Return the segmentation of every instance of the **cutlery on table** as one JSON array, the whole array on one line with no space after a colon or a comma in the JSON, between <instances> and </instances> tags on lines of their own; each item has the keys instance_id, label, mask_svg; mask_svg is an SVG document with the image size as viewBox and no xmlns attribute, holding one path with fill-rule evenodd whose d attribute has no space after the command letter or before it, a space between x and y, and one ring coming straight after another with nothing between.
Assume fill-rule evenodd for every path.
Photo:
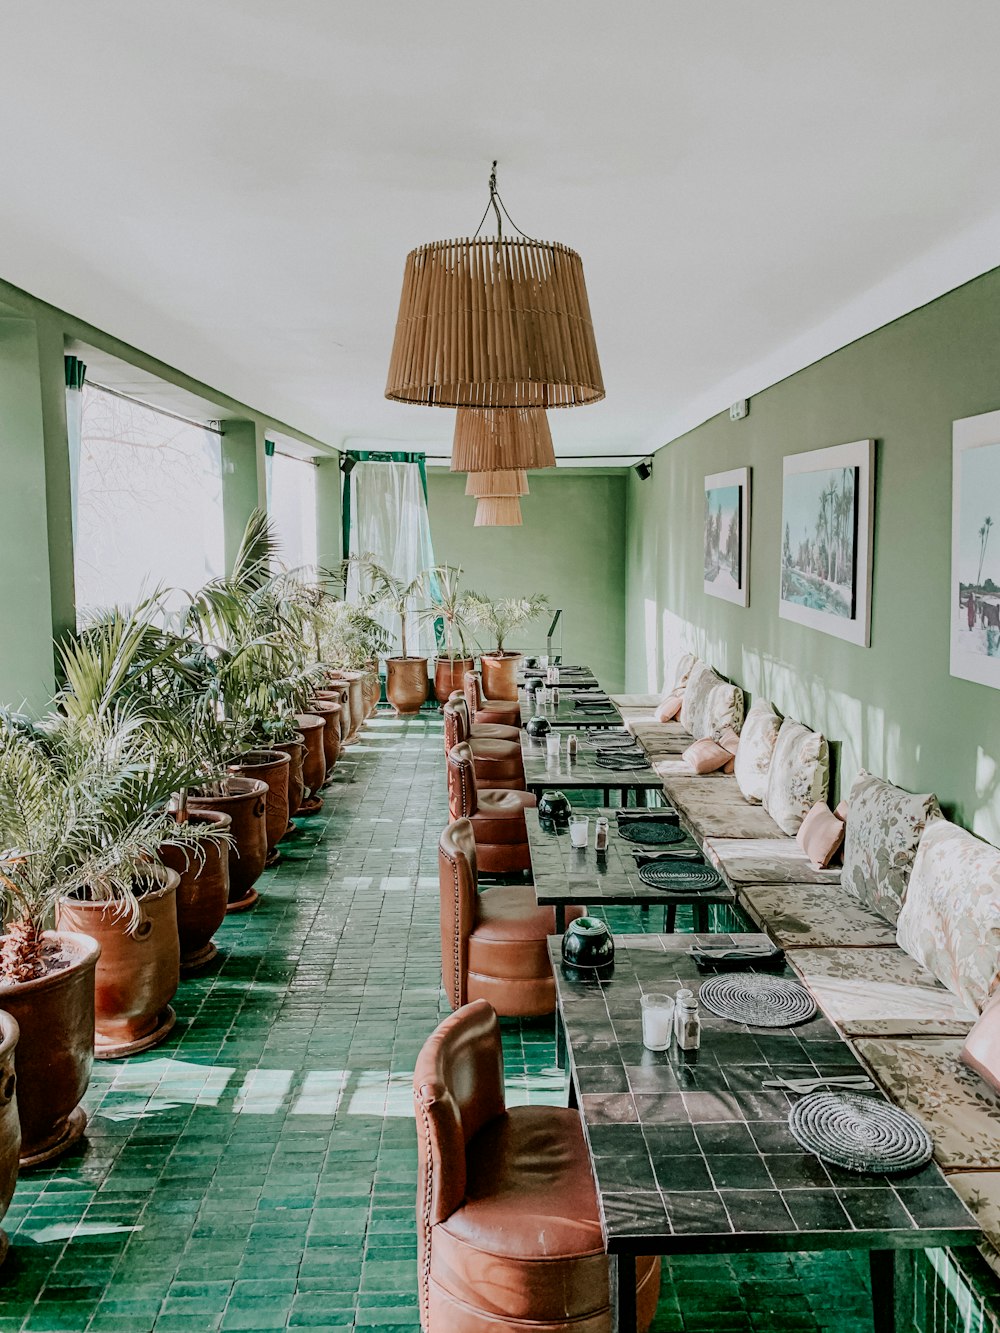
<instances>
[{"instance_id":1,"label":"cutlery on table","mask_svg":"<svg viewBox=\"0 0 1000 1333\"><path fill-rule=\"evenodd\" d=\"M847 1076L838 1077L791 1079L781 1078L763 1081L762 1088L775 1088L798 1093L809 1093L821 1087L842 1087L856 1091L872 1090L875 1086L867 1075Z\"/></svg>"}]
</instances>

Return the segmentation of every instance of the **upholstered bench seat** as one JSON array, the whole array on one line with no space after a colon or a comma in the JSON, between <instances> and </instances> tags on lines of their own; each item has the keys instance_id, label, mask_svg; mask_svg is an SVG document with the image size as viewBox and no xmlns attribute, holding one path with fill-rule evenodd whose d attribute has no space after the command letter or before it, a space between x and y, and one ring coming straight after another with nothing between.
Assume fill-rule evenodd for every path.
<instances>
[{"instance_id":1,"label":"upholstered bench seat","mask_svg":"<svg viewBox=\"0 0 1000 1333\"><path fill-rule=\"evenodd\" d=\"M680 756L693 742L694 738L677 722L658 723L654 721L648 722L636 722L629 728L638 743L651 760Z\"/></svg>"},{"instance_id":2,"label":"upholstered bench seat","mask_svg":"<svg viewBox=\"0 0 1000 1333\"><path fill-rule=\"evenodd\" d=\"M693 776L673 776L664 778L663 786L666 796L699 841L712 837L731 838L768 838L783 837L781 831L762 806L749 804L742 795L734 776Z\"/></svg>"},{"instance_id":3,"label":"upholstered bench seat","mask_svg":"<svg viewBox=\"0 0 1000 1333\"><path fill-rule=\"evenodd\" d=\"M945 1171L1000 1169L1000 1098L978 1074L961 1062L962 1038L922 1038L903 1040L858 1040L856 1049L893 1101L921 1121L934 1141L935 1158Z\"/></svg>"},{"instance_id":4,"label":"upholstered bench seat","mask_svg":"<svg viewBox=\"0 0 1000 1333\"><path fill-rule=\"evenodd\" d=\"M707 838L705 845L706 855L733 887L739 889L750 885L813 884L839 887L841 875L840 867L817 869L801 849L795 839L779 832L776 837L746 838ZM832 895L836 900L849 895L836 893Z\"/></svg>"},{"instance_id":5,"label":"upholstered bench seat","mask_svg":"<svg viewBox=\"0 0 1000 1333\"><path fill-rule=\"evenodd\" d=\"M949 1176L949 1182L972 1213L983 1230L983 1236L978 1245L981 1255L999 1277L1000 1275L1000 1169L992 1171L959 1173Z\"/></svg>"},{"instance_id":6,"label":"upholstered bench seat","mask_svg":"<svg viewBox=\"0 0 1000 1333\"><path fill-rule=\"evenodd\" d=\"M743 885L739 890L740 904L781 948L863 948L894 947L896 929L876 913L846 893L822 884Z\"/></svg>"},{"instance_id":7,"label":"upholstered bench seat","mask_svg":"<svg viewBox=\"0 0 1000 1333\"><path fill-rule=\"evenodd\" d=\"M635 693L633 694L613 694L609 696L616 705L620 708L655 710L662 698L662 694L646 693Z\"/></svg>"},{"instance_id":8,"label":"upholstered bench seat","mask_svg":"<svg viewBox=\"0 0 1000 1333\"><path fill-rule=\"evenodd\" d=\"M899 948L849 948L792 948L786 955L830 1020L846 1037L965 1036L979 1016L965 1006L920 964Z\"/></svg>"}]
</instances>

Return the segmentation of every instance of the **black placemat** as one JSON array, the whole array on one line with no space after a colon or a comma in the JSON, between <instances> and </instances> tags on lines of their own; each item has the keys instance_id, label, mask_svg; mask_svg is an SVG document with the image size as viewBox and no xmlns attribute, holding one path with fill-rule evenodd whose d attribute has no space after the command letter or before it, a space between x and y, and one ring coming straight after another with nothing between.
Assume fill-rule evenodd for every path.
<instances>
[{"instance_id":1,"label":"black placemat","mask_svg":"<svg viewBox=\"0 0 1000 1333\"><path fill-rule=\"evenodd\" d=\"M619 819L619 834L628 841L645 846L665 846L687 840L687 833L676 823L648 820L629 822Z\"/></svg>"},{"instance_id":2,"label":"black placemat","mask_svg":"<svg viewBox=\"0 0 1000 1333\"><path fill-rule=\"evenodd\" d=\"M696 893L713 891L723 886L722 878L709 866L702 864L693 864L683 861L657 860L637 866L637 876L647 885L677 893Z\"/></svg>"},{"instance_id":3,"label":"black placemat","mask_svg":"<svg viewBox=\"0 0 1000 1333\"><path fill-rule=\"evenodd\" d=\"M824 1161L849 1170L884 1174L917 1170L931 1160L933 1149L932 1140L920 1123L900 1108L877 1097L843 1091L822 1091L808 1094L792 1106L788 1119L789 1130L801 1146Z\"/></svg>"}]
</instances>

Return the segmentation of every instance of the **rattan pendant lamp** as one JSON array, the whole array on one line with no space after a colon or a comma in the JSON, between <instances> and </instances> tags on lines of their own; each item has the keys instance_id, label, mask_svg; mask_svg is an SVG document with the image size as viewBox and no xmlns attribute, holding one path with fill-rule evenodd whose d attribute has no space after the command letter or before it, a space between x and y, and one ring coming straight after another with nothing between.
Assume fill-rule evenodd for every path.
<instances>
[{"instance_id":1,"label":"rattan pendant lamp","mask_svg":"<svg viewBox=\"0 0 1000 1333\"><path fill-rule=\"evenodd\" d=\"M490 197L479 228L472 238L431 242L408 254L385 395L392 400L428 406L486 409L540 409L577 406L599 401L605 394L580 255L561 243L536 241L515 230L515 236L503 236L502 218L513 225L496 188L496 162L490 177ZM491 206L497 220L497 237L478 236Z\"/></svg>"},{"instance_id":2,"label":"rattan pendant lamp","mask_svg":"<svg viewBox=\"0 0 1000 1333\"><path fill-rule=\"evenodd\" d=\"M522 518L519 496L498 496L496 497L483 497L478 499L474 526L522 526Z\"/></svg>"},{"instance_id":3,"label":"rattan pendant lamp","mask_svg":"<svg viewBox=\"0 0 1000 1333\"><path fill-rule=\"evenodd\" d=\"M529 491L526 472L522 469L470 472L467 477L465 495L478 498L527 495Z\"/></svg>"},{"instance_id":4,"label":"rattan pendant lamp","mask_svg":"<svg viewBox=\"0 0 1000 1333\"><path fill-rule=\"evenodd\" d=\"M528 470L555 467L556 461L546 412L535 409L460 409L456 415L451 470L471 472L514 469Z\"/></svg>"}]
</instances>

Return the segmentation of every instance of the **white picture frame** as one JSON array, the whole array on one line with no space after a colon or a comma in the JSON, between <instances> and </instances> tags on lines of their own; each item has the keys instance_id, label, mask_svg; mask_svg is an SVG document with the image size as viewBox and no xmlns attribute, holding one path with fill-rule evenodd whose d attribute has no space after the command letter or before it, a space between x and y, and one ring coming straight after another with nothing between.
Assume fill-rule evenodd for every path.
<instances>
[{"instance_id":1,"label":"white picture frame","mask_svg":"<svg viewBox=\"0 0 1000 1333\"><path fill-rule=\"evenodd\" d=\"M875 447L873 438L787 456L783 460L782 514L779 547L779 616L863 647L871 646L871 604L874 519Z\"/></svg>"},{"instance_id":2,"label":"white picture frame","mask_svg":"<svg viewBox=\"0 0 1000 1333\"><path fill-rule=\"evenodd\" d=\"M1000 689L1000 594L991 590L1000 588L1000 410L953 421L952 496L952 551L949 608L950 676ZM971 592L974 601L970 611L968 598Z\"/></svg>"},{"instance_id":3,"label":"white picture frame","mask_svg":"<svg viewBox=\"0 0 1000 1333\"><path fill-rule=\"evenodd\" d=\"M704 480L705 502L705 521L703 533L703 587L706 594L725 600L745 608L749 605L750 571L749 557L750 549L751 469L746 467L706 476ZM725 530L720 539L714 535L713 522ZM733 522L737 524L735 533L730 529ZM712 495L719 498L713 503Z\"/></svg>"}]
</instances>

